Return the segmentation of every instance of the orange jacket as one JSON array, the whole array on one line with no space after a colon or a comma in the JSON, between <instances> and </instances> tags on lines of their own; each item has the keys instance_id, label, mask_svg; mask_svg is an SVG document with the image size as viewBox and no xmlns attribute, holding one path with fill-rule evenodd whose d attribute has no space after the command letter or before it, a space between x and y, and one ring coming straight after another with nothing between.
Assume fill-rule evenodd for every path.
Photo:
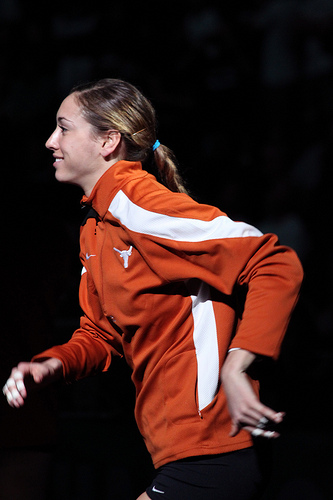
<instances>
[{"instance_id":1,"label":"orange jacket","mask_svg":"<svg viewBox=\"0 0 333 500\"><path fill-rule=\"evenodd\" d=\"M255 228L244 223L232 221L216 207L199 204L184 194L172 193L142 168L140 163L121 161L111 167L99 180L89 198L82 201L97 211L100 220L89 218L81 230L81 258L83 269L80 287L80 302L83 312L79 328L66 344L52 348L36 357L54 356L63 362L65 379L78 379L99 370L107 370L113 355L123 355L133 371L132 378L136 388L136 419L156 468L167 462L185 457L226 452L251 446L251 437L243 430L234 438L229 437L230 418L224 393L220 381L220 370L228 350L234 347L243 348L258 354L276 358L297 298L302 278L302 268L296 255L291 249L279 245L276 235L263 235ZM247 290L244 311L241 305L239 290Z\"/></svg>"}]
</instances>

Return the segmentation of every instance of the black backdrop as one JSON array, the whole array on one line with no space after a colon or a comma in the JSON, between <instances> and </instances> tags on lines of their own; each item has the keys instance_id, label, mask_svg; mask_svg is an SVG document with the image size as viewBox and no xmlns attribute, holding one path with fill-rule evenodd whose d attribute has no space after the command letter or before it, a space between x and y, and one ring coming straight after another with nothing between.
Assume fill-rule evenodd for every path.
<instances>
[{"instance_id":1,"label":"black backdrop","mask_svg":"<svg viewBox=\"0 0 333 500\"><path fill-rule=\"evenodd\" d=\"M285 340L278 366L268 367L262 396L288 414L281 439L268 448L275 470L264 499L311 499L331 498L329 475L332 439L330 411L332 403L332 313L331 178L333 122L332 112L333 50L333 2L329 0L254 0L114 3L110 2L57 2L51 6L33 2L6 0L0 4L0 130L2 165L1 323L0 376L3 385L13 365L50 345L65 341L76 327L80 313L76 297L80 271L78 259L78 233L82 215L79 203L82 193L76 188L55 183L51 155L43 145L54 128L57 108L72 86L80 81L109 77L123 78L140 87L153 102L159 118L159 140L175 151L190 189L198 200L216 205L233 218L254 224L263 231L277 232L282 242L297 249L306 273L301 298ZM133 392L126 367L116 362L109 373L68 387L58 387L33 396L25 409L17 412L0 403L1 435L0 486L6 498L43 498L45 487L49 498L131 499L141 492L152 474L151 465L133 421ZM17 476L30 476L18 486Z\"/></svg>"}]
</instances>

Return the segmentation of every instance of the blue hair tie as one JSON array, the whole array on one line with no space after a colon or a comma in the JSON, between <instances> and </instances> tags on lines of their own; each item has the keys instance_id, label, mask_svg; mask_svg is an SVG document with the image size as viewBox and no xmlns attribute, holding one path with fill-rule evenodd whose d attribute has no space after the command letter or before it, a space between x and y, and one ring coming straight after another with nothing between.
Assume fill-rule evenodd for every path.
<instances>
[{"instance_id":1,"label":"blue hair tie","mask_svg":"<svg viewBox=\"0 0 333 500\"><path fill-rule=\"evenodd\" d=\"M160 143L157 139L156 141L152 147L153 153L160 145Z\"/></svg>"}]
</instances>

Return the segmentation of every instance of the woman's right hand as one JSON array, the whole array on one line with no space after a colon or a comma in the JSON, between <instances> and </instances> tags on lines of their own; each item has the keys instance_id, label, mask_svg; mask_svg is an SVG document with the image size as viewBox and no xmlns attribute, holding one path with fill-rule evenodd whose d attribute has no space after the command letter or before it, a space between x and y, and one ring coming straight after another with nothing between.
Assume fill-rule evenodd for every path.
<instances>
[{"instance_id":1,"label":"woman's right hand","mask_svg":"<svg viewBox=\"0 0 333 500\"><path fill-rule=\"evenodd\" d=\"M40 362L22 362L18 364L18 366L12 369L10 376L3 388L3 393L6 397L9 405L16 408L22 407L27 396L27 392L35 388L40 388L61 378L62 374L62 365L61 361L55 358L50 358Z\"/></svg>"}]
</instances>

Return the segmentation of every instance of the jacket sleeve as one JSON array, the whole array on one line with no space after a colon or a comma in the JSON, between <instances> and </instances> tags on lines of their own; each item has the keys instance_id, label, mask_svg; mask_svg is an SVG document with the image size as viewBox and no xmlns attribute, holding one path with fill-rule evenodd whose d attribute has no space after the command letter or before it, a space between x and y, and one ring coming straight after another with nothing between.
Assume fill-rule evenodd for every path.
<instances>
[{"instance_id":1,"label":"jacket sleeve","mask_svg":"<svg viewBox=\"0 0 333 500\"><path fill-rule=\"evenodd\" d=\"M69 341L62 345L55 346L39 354L33 358L33 361L41 360L47 358L54 357L60 360L63 365L63 374L66 381L77 380L100 371L106 371L110 366L112 355L122 355L121 341L119 333L113 330L112 326L103 313L98 298L89 285L87 272L83 269L80 285L80 304L84 312L80 320L80 326L74 333Z\"/></svg>"},{"instance_id":2,"label":"jacket sleeve","mask_svg":"<svg viewBox=\"0 0 333 500\"><path fill-rule=\"evenodd\" d=\"M259 230L245 223L233 221L214 207L198 204L185 195L173 194L164 196L161 192L157 200L140 200L140 206L132 202L126 193L119 193L111 206L111 212L125 225L134 243L149 265L166 282L180 281L197 278L230 297L240 286L247 289L244 311L235 336L230 347L244 348L255 353L276 358L292 312L297 300L303 276L302 266L295 252L290 248L280 245L277 236L272 234L263 235Z\"/></svg>"},{"instance_id":3,"label":"jacket sleeve","mask_svg":"<svg viewBox=\"0 0 333 500\"><path fill-rule=\"evenodd\" d=\"M293 311L297 302L303 277L303 270L300 262L295 252L288 247L280 245L276 235L269 234L259 237L257 244L239 275L236 282L237 286L241 285L246 287L247 291L243 315L230 348L243 348L258 354L277 358L280 352L281 345Z\"/></svg>"}]
</instances>

